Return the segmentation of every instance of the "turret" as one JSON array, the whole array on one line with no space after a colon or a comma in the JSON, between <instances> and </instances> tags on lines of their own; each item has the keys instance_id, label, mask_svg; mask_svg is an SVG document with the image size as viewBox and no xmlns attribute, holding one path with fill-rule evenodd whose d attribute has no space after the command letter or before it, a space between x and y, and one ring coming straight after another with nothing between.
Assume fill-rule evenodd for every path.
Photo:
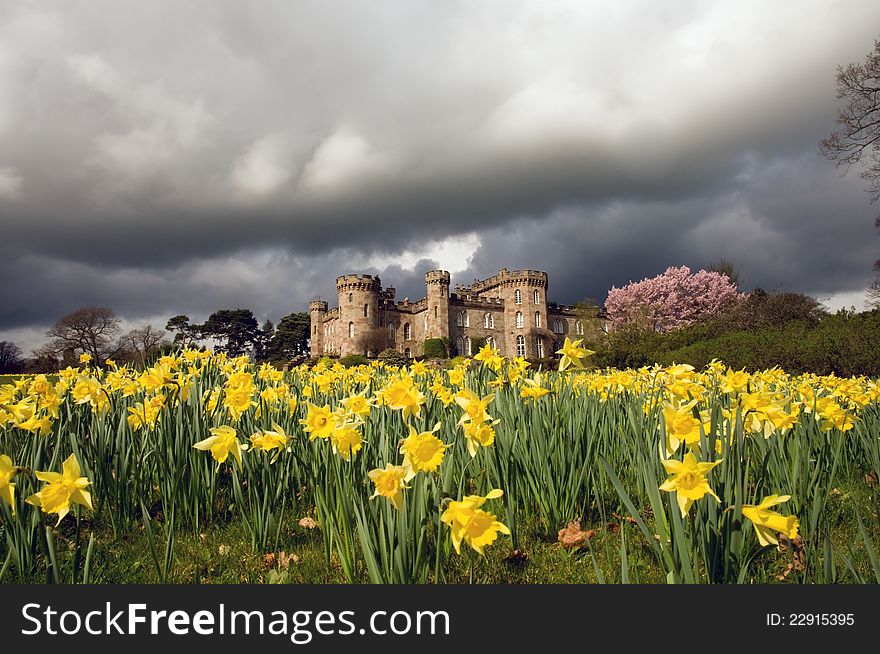
<instances>
[{"instance_id":1,"label":"turret","mask_svg":"<svg viewBox=\"0 0 880 654\"><path fill-rule=\"evenodd\" d=\"M321 300L314 300L309 303L310 321L310 353L312 357L318 357L322 355L324 350L324 338L323 323L328 310L328 303Z\"/></svg>"},{"instance_id":2,"label":"turret","mask_svg":"<svg viewBox=\"0 0 880 654\"><path fill-rule=\"evenodd\" d=\"M379 277L366 274L351 274L338 277L336 281L339 300L338 342L340 355L345 356L354 353L366 354L362 345L362 337L372 330L378 327L379 299L381 292L381 281Z\"/></svg>"},{"instance_id":3,"label":"turret","mask_svg":"<svg viewBox=\"0 0 880 654\"><path fill-rule=\"evenodd\" d=\"M449 294L450 276L449 272L441 270L433 270L426 273L427 305L427 314L425 338L438 338L449 337L450 326L449 321Z\"/></svg>"}]
</instances>

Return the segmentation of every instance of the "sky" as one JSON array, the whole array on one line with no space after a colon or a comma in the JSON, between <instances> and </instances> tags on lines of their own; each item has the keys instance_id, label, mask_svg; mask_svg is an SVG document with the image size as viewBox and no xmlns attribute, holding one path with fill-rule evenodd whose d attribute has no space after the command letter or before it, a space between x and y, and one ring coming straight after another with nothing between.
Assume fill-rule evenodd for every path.
<instances>
[{"instance_id":1,"label":"sky","mask_svg":"<svg viewBox=\"0 0 880 654\"><path fill-rule=\"evenodd\" d=\"M0 280L0 340L14 340L26 351L44 342L46 329L62 316L82 306L110 306L129 328L149 323L162 328L169 317L183 313L200 322L218 308L250 308L261 322L305 309L313 296L335 301L335 277L352 272L376 273L402 297L424 297L424 271L443 267L460 284L493 274L503 267L548 271L550 299L568 304L588 297L603 302L608 290L682 264L698 270L725 258L739 270L743 288L808 292L832 307L861 307L880 251L880 233L872 225L880 207L871 204L856 170L843 177L816 149L839 111L834 78L837 65L862 61L880 35L880 3L837 1L516 2L505 1L260 2L0 1Z\"/></svg>"}]
</instances>

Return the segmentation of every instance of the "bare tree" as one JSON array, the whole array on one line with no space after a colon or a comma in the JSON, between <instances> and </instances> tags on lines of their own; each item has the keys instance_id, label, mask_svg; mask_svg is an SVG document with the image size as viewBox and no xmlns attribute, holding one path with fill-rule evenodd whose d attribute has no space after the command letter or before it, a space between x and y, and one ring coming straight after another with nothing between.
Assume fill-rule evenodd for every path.
<instances>
[{"instance_id":1,"label":"bare tree","mask_svg":"<svg viewBox=\"0 0 880 654\"><path fill-rule=\"evenodd\" d=\"M112 358L124 350L124 339L116 341L120 320L111 309L100 307L90 307L77 310L60 319L46 334L53 339L51 346L57 353L67 350L79 351L90 355L94 364L101 364L108 358Z\"/></svg>"},{"instance_id":2,"label":"bare tree","mask_svg":"<svg viewBox=\"0 0 880 654\"><path fill-rule=\"evenodd\" d=\"M866 294L868 307L874 309L880 309L880 278L876 278L872 283L867 290Z\"/></svg>"},{"instance_id":3,"label":"bare tree","mask_svg":"<svg viewBox=\"0 0 880 654\"><path fill-rule=\"evenodd\" d=\"M21 372L24 363L22 357L22 350L14 343L6 340L0 342L0 373L16 373Z\"/></svg>"},{"instance_id":4,"label":"bare tree","mask_svg":"<svg viewBox=\"0 0 880 654\"><path fill-rule=\"evenodd\" d=\"M151 325L147 324L137 329L130 331L124 338L125 345L131 349L133 355L140 360L145 361L155 354L161 348L169 343L166 339L164 333L156 329Z\"/></svg>"},{"instance_id":5,"label":"bare tree","mask_svg":"<svg viewBox=\"0 0 880 654\"><path fill-rule=\"evenodd\" d=\"M852 63L837 68L837 98L846 102L836 121L840 127L819 143L820 152L846 172L852 164L865 163L861 175L867 182L871 201L876 202L880 197L880 39L861 65Z\"/></svg>"}]
</instances>

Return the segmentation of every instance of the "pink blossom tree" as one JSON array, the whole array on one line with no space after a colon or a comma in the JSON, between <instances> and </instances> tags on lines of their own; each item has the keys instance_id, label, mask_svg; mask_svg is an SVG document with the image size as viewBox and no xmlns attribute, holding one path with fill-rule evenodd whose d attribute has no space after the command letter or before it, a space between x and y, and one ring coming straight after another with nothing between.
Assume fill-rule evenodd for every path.
<instances>
[{"instance_id":1,"label":"pink blossom tree","mask_svg":"<svg viewBox=\"0 0 880 654\"><path fill-rule=\"evenodd\" d=\"M667 332L694 324L716 315L743 297L728 277L722 273L703 270L694 273L686 266L669 268L658 276L629 284L621 288L614 287L609 291L605 305L608 317L613 327L636 325L660 332Z\"/></svg>"}]
</instances>

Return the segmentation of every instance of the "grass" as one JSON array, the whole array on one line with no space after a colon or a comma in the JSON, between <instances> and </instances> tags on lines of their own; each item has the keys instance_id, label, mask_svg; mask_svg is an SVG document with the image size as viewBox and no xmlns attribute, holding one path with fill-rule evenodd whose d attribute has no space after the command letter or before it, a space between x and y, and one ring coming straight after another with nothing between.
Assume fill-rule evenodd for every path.
<instances>
[{"instance_id":1,"label":"grass","mask_svg":"<svg viewBox=\"0 0 880 654\"><path fill-rule=\"evenodd\" d=\"M510 541L500 541L486 550L485 560L463 547L462 556L453 556L443 572L444 583L543 584L576 584L621 583L623 573L621 562L621 534L625 536L626 570L630 583L663 584L666 580L647 543L634 525L615 517L612 523L596 521L581 526L595 531L587 546L568 551L557 540L557 534L546 533L537 522L520 523L520 547L526 558L511 557ZM337 556L326 562L320 530L300 527L297 516L285 520L276 552L253 553L248 537L239 520L217 521L196 533L191 530L180 530L175 537L174 564L166 583L236 584L241 583L342 584L347 582ZM832 581L848 583L857 581L842 560L847 559L854 570L866 580L872 577L869 555L859 537L854 509L860 512L875 546L880 540L877 490L855 480L840 487L826 507L838 577ZM95 542L92 583L161 583L143 525L116 538L108 527L83 518L82 541L94 530ZM796 572L785 574L793 559L792 552L766 548L752 564L752 583L799 583ZM54 531L59 557L70 559L76 544L73 522L65 522ZM361 565L354 583L370 583L365 568ZM155 519L160 539L164 539L160 514ZM291 557L287 566L282 565L280 551ZM29 581L45 581L40 576Z\"/></svg>"}]
</instances>

